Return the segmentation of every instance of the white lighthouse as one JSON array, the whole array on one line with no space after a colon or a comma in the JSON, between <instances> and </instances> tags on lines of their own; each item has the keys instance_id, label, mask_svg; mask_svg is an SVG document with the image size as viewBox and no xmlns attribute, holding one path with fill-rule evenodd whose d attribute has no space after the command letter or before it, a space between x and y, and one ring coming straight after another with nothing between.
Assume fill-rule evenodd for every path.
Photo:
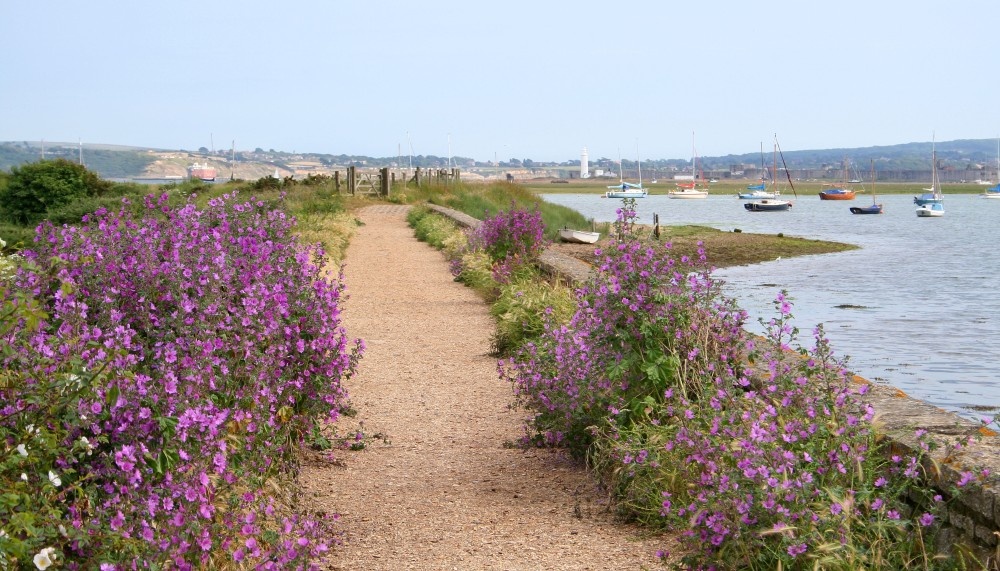
<instances>
[{"instance_id":1,"label":"white lighthouse","mask_svg":"<svg viewBox=\"0 0 1000 571\"><path fill-rule=\"evenodd\" d=\"M586 147L584 147L581 154L580 179L586 179L590 177L589 168L588 156L588 152Z\"/></svg>"}]
</instances>

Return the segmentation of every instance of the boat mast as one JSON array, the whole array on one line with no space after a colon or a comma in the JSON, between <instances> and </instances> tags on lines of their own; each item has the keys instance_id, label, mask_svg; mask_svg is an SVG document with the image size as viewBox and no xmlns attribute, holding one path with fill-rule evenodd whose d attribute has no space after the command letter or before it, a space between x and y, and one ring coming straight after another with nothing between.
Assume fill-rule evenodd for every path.
<instances>
[{"instance_id":1,"label":"boat mast","mask_svg":"<svg viewBox=\"0 0 1000 571\"><path fill-rule=\"evenodd\" d=\"M764 175L766 174L766 170L764 161L763 148L763 144L761 140L760 145L761 167L762 177L762 181L760 182L764 182Z\"/></svg>"},{"instance_id":2,"label":"boat mast","mask_svg":"<svg viewBox=\"0 0 1000 571\"><path fill-rule=\"evenodd\" d=\"M791 178L789 169L788 169L786 164L775 134L775 145L779 154L781 155L782 163L785 170L786 177L789 184L794 194L797 199L797 192L795 191L794 184Z\"/></svg>"},{"instance_id":3,"label":"boat mast","mask_svg":"<svg viewBox=\"0 0 1000 571\"><path fill-rule=\"evenodd\" d=\"M877 204L876 203L875 190L876 180L874 164L874 159L871 159L871 176L870 174L872 185L872 189L873 205Z\"/></svg>"},{"instance_id":4,"label":"boat mast","mask_svg":"<svg viewBox=\"0 0 1000 571\"><path fill-rule=\"evenodd\" d=\"M940 198L940 193L937 169L936 148L936 139L932 134L932 193L935 198Z\"/></svg>"},{"instance_id":5,"label":"boat mast","mask_svg":"<svg viewBox=\"0 0 1000 571\"><path fill-rule=\"evenodd\" d=\"M638 142L636 141L637 156L638 178L640 188L642 187L641 164L641 159L639 151Z\"/></svg>"}]
</instances>

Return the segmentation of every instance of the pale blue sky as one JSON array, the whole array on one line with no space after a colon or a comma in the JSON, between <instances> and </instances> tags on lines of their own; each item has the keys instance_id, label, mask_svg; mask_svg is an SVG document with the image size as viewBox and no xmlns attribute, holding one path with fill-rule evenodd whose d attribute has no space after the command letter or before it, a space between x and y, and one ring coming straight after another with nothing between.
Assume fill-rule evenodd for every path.
<instances>
[{"instance_id":1,"label":"pale blue sky","mask_svg":"<svg viewBox=\"0 0 1000 571\"><path fill-rule=\"evenodd\" d=\"M657 158L690 158L694 131L699 156L752 153L776 134L784 150L873 146L921 141L994 138L1000 133L1000 4L994 0L926 1L692 1L637 0L564 2L511 0L504 2L351 0L213 1L7 0L0 10L0 141L61 141L191 149L202 147L254 149L380 156L415 154L449 155L466 156L483 161L514 158L561 161L578 158L583 146L592 157Z\"/></svg>"}]
</instances>

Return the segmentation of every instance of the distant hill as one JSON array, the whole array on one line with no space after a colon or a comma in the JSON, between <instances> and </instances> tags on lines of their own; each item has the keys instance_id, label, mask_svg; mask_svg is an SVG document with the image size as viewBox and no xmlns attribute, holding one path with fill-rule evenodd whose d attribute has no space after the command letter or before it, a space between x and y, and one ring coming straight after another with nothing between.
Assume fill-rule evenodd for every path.
<instances>
[{"instance_id":1,"label":"distant hill","mask_svg":"<svg viewBox=\"0 0 1000 571\"><path fill-rule=\"evenodd\" d=\"M783 151L784 159L790 169L818 169L831 165L840 165L845 158L863 168L875 161L877 170L929 170L932 150L932 142L921 142L859 148L840 148L816 150ZM975 140L960 140L937 142L934 147L941 165L965 171L969 165L986 165L992 168L997 164L997 141L993 139ZM731 165L740 164L760 165L761 157L759 151L755 153L698 158L706 169L728 169ZM771 165L773 148L765 148L765 165Z\"/></svg>"},{"instance_id":2,"label":"distant hill","mask_svg":"<svg viewBox=\"0 0 1000 571\"><path fill-rule=\"evenodd\" d=\"M464 169L487 166L491 164L464 157L447 158L428 155L396 157L376 157L314 153L288 153L272 150L238 151L233 158L230 151L222 150L210 154L205 148L197 151L168 150L104 144L35 142L0 142L0 170L9 171L11 167L45 158L64 158L75 161L82 155L84 165L105 178L130 178L174 174L185 165L172 165L169 173L161 173L164 154L175 153L191 161L210 162L224 171L235 157L236 170L248 174L269 173L277 169L282 175L295 171L295 163L311 162L325 168L353 165L361 167L411 166L425 168L444 168L449 164ZM920 142L885 146L787 151L783 153L785 163L789 169L804 171L827 171L840 169L845 157L858 170L866 171L873 160L878 171L930 171L931 142ZM995 139L944 141L935 144L940 167L944 170L993 172L997 161L997 143ZM700 166L706 172L727 173L744 165L758 168L762 160L760 150L743 154L699 157ZM690 168L690 159L643 159L643 170ZM579 165L578 159L557 163L535 162L525 158L524 167L570 167ZM764 164L770 169L772 149L764 148ZM634 169L635 161L623 160L624 167ZM501 162L502 167L521 167L519 160L514 166Z\"/></svg>"}]
</instances>

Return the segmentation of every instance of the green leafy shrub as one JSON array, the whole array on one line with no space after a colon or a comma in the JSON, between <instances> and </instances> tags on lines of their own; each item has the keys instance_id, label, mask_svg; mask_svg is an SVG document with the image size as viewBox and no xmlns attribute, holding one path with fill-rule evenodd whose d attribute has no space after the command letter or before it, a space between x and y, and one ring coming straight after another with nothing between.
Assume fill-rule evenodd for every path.
<instances>
[{"instance_id":1,"label":"green leafy shrub","mask_svg":"<svg viewBox=\"0 0 1000 571\"><path fill-rule=\"evenodd\" d=\"M42 220L48 211L58 209L76 200L86 197L96 197L106 194L112 187L112 183L102 180L98 176L81 165L62 159L46 160L13 167L5 185L0 186L0 217L9 222L22 225L32 225Z\"/></svg>"}]
</instances>

